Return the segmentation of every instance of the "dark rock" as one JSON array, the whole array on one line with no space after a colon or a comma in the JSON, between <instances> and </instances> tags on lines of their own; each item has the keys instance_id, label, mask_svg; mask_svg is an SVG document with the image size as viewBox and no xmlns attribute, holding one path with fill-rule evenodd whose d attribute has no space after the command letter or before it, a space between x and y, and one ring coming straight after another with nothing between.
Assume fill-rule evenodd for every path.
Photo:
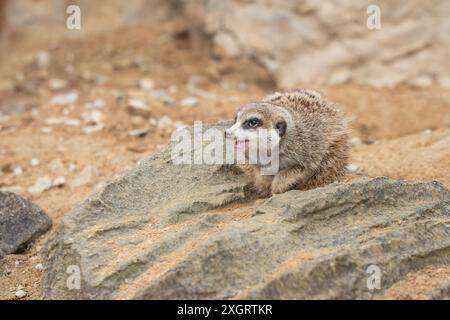
<instances>
[{"instance_id":1,"label":"dark rock","mask_svg":"<svg viewBox=\"0 0 450 320\"><path fill-rule=\"evenodd\" d=\"M356 180L350 183L337 183L305 192L295 190L263 200L255 200L249 192L248 182L236 168L228 166L172 165L169 147L148 158L129 174L109 184L64 218L45 248L47 269L44 274L43 285L44 296L48 299L80 298L101 299L209 299L217 298L270 299L378 298L393 285L403 280L409 272L417 272L431 266L449 265L450 261L450 191L440 184L397 181L381 178ZM379 290L370 290L367 285L369 276L366 272L369 265L374 265L381 270L381 285ZM67 288L67 268L77 266L81 272L81 285L78 291Z\"/></svg>"},{"instance_id":2,"label":"dark rock","mask_svg":"<svg viewBox=\"0 0 450 320\"><path fill-rule=\"evenodd\" d=\"M29 244L36 238L44 233L50 228L52 224L50 219L45 212L35 205L13 193L7 192L0 192L0 257L12 253L18 253L26 249Z\"/></svg>"}]
</instances>

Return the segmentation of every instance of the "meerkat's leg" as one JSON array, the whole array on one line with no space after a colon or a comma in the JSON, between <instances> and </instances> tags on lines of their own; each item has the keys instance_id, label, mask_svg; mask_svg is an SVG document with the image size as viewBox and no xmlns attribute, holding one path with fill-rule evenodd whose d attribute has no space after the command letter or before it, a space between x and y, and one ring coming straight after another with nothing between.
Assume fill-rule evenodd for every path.
<instances>
[{"instance_id":1,"label":"meerkat's leg","mask_svg":"<svg viewBox=\"0 0 450 320\"><path fill-rule=\"evenodd\" d=\"M298 187L304 181L308 178L307 173L303 168L296 166L283 170L276 174L273 180L271 185L270 190L272 194L277 194L285 192L293 189Z\"/></svg>"},{"instance_id":2,"label":"meerkat's leg","mask_svg":"<svg viewBox=\"0 0 450 320\"><path fill-rule=\"evenodd\" d=\"M244 173L247 176L253 181L254 188L258 195L264 197L270 195L270 189L272 181L274 176L265 175L261 175L261 170L259 166L245 164L243 165L239 165L239 167Z\"/></svg>"},{"instance_id":3,"label":"meerkat's leg","mask_svg":"<svg viewBox=\"0 0 450 320\"><path fill-rule=\"evenodd\" d=\"M266 175L261 175L259 171L257 173L255 170L254 181L255 188L258 194L264 197L269 195L271 190L271 185L274 178L274 176Z\"/></svg>"}]
</instances>

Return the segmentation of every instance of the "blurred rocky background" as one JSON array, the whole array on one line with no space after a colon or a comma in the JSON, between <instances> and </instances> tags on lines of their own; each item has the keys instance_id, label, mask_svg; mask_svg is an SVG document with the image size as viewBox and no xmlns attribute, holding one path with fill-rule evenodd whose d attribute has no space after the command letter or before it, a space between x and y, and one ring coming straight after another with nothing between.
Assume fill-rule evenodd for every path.
<instances>
[{"instance_id":1,"label":"blurred rocky background","mask_svg":"<svg viewBox=\"0 0 450 320\"><path fill-rule=\"evenodd\" d=\"M158 23L169 18L182 17L188 20L192 30L206 36L214 46L228 56L244 56L253 58L264 66L281 86L292 86L304 83L337 84L352 81L379 86L392 86L403 82L426 85L435 82L449 88L450 64L447 59L450 54L450 23L449 19L450 3L444 0L382 1L368 1L345 0L320 2L309 0L290 0L270 1L254 0L208 1L162 0L113 0L108 2L83 0L74 1L26 0L12 1L2 0L2 33L20 32L31 35L51 32L53 36L80 36L143 23ZM67 18L65 8L72 3L82 7L83 29L75 35L69 30L61 27ZM378 31L369 29L366 23L371 12L366 9L375 3L381 10L381 27Z\"/></svg>"},{"instance_id":2,"label":"blurred rocky background","mask_svg":"<svg viewBox=\"0 0 450 320\"><path fill-rule=\"evenodd\" d=\"M112 268L93 275L92 284L104 283L103 297L155 297L166 283L150 276L159 268L147 261L142 276L153 284L140 294L132 284L128 291L107 292L111 283L101 277L107 273L113 276L124 267L111 249L117 239L108 233L107 242L97 235L105 230L128 230L129 241L145 242L149 232L163 243L177 243L177 250L166 247L159 258L189 265L188 271L196 275L197 254L209 261L209 252L202 249L188 250L183 246L198 243L213 246L215 242L202 241L209 233L228 239L236 239L236 233L215 233L215 226L233 228L235 219L242 224L238 239L248 239L246 250L251 250L254 211L267 213L259 220L278 221L277 212L287 205L301 211L304 205L296 202L304 196L281 196L268 203L253 202L240 204L246 197L229 177L231 173L202 171L193 177L191 171L175 174L170 167L161 166L172 179L182 179L191 193L175 188L168 194L156 186L134 203L146 206L155 200L148 195L162 194L155 203L165 209L151 219L172 211L173 220L193 221L192 243L185 244L183 234L190 229L178 224L140 226L140 222L118 221L116 226L108 219L99 219L88 227L76 223L79 214L91 220L97 201L74 211L93 191L117 200L117 207L126 208L120 197L124 189L134 196L151 184L153 164L136 167L145 158L164 149L175 129L200 121L211 123L231 119L239 106L278 89L300 86L321 90L339 105L351 121L353 150L348 170L351 177L387 176L390 180L370 180L327 189L330 196L349 189L349 201L363 189L381 201L370 204L372 219L366 225L362 213L365 207L356 207L352 228L358 236L345 228L333 231L347 247L349 256L342 258L334 240L324 241L325 250L318 250L315 235L324 230L320 224L309 230L310 242L287 246L287 254L271 260L261 256L259 281L268 281L266 289L243 293L242 297L270 297L275 292L281 297L311 297L304 288L284 292L274 291L269 278L280 276L282 286L289 284L290 261L312 261L312 270L320 269L327 251L333 264L348 258L360 267L366 260L351 260L365 253L359 251L364 242L381 264L394 269L388 290L378 293L379 298L423 298L448 296L449 255L448 250L448 192L450 185L450 2L445 0L381 1L338 0L334 1L290 0L192 0L0 0L0 199L4 199L0 219L5 219L9 235L0 234L0 252L9 254L0 259L0 299L38 299L43 296L41 276L45 269L58 267L59 255L70 258L69 252L89 254L82 245L92 246L92 252L109 252L98 256L100 262ZM401 223L389 205L391 198L402 198L395 209L408 225L397 234L408 241L402 256L393 238ZM336 279L344 279L328 297L373 297L364 292L345 287L349 280L338 274ZM81 11L81 30L71 30L66 27L68 5L78 5ZM51 250L54 259L52 264L40 255L51 224L57 231ZM370 30L367 26L369 5L377 5L381 11L381 29ZM58 244L72 237L70 230L80 231L80 247L60 251ZM63 287L51 292L53 284L64 283L46 272L46 297L63 295ZM262 246L273 249L272 254L279 252L277 236L266 238L264 226L259 233ZM229 249L233 258L231 272L242 270L238 240ZM285 222L276 222L289 241L297 241ZM335 203L340 197L321 198L320 194L312 193L305 201L320 198L325 203ZM11 216L12 208L30 208L20 220ZM188 186L199 177L204 181L202 194ZM424 224L436 226L431 233L410 215L419 212ZM239 283L216 296L227 297L241 290ZM156 237L166 228L174 228L173 238ZM197 215L185 220L178 203ZM253 274L242 272L243 283L253 286ZM218 187L209 179L211 175L225 182ZM264 264L269 260L277 263L284 259L286 264L278 266ZM350 274L363 284L359 269ZM343 218L337 214L334 224L343 227ZM127 255L124 260L132 264L136 256ZM419 247L422 235L426 236L426 246ZM89 267L96 266L98 261L85 260ZM323 278L323 293L331 278ZM293 272L300 277L305 277L304 269ZM300 216L299 225L289 225L298 230L304 222ZM100 294L90 287L84 294ZM386 221L377 216L377 212L385 212ZM105 191L105 186L114 178L116 182ZM170 189L166 178L156 177ZM426 255L428 260L413 260L420 255ZM150 180L132 181L124 176ZM171 263L165 278L171 279ZM275 267L280 267L280 273L270 274ZM136 237L134 227L144 232ZM152 253L153 248L146 247L142 252ZM204 207L220 211L203 212ZM389 260L390 256L399 257L400 261ZM415 181L405 184L398 179ZM117 250L124 250L119 240ZM192 290L203 290L202 284ZM139 211L145 221L148 216Z\"/></svg>"}]
</instances>

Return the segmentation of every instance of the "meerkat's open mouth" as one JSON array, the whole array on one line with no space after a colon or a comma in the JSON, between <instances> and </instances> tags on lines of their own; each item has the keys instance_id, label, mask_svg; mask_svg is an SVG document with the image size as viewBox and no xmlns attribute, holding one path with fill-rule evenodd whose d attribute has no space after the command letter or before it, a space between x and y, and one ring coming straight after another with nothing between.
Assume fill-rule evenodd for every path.
<instances>
[{"instance_id":1,"label":"meerkat's open mouth","mask_svg":"<svg viewBox=\"0 0 450 320\"><path fill-rule=\"evenodd\" d=\"M249 141L248 139L240 140L235 139L235 148L243 148L248 146Z\"/></svg>"}]
</instances>

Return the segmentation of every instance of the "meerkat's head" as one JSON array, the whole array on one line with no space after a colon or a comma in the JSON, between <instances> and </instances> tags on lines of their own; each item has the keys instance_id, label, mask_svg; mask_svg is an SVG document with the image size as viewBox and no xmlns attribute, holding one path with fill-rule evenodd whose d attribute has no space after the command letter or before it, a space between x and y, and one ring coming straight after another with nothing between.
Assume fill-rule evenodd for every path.
<instances>
[{"instance_id":1,"label":"meerkat's head","mask_svg":"<svg viewBox=\"0 0 450 320\"><path fill-rule=\"evenodd\" d=\"M285 109L266 102L254 102L242 106L238 111L235 118L235 123L224 132L227 139L234 139L236 149L244 149L248 150L254 148L266 148L269 150L280 142L293 125L292 117L289 112ZM264 146L263 141L269 143Z\"/></svg>"}]
</instances>

